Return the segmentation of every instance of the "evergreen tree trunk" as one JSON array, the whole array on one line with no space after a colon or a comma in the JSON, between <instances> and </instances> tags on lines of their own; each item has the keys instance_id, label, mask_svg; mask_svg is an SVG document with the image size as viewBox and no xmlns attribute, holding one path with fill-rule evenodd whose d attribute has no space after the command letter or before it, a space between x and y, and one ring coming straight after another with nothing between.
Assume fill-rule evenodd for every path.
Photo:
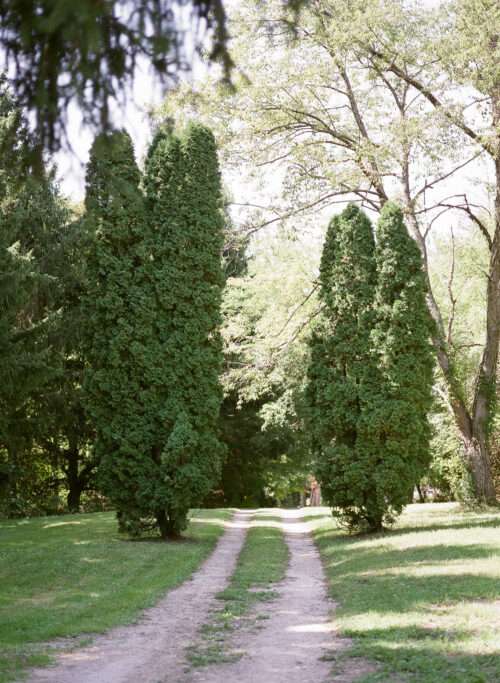
<instances>
[{"instance_id":1,"label":"evergreen tree trunk","mask_svg":"<svg viewBox=\"0 0 500 683\"><path fill-rule=\"evenodd\" d=\"M169 537L169 527L167 517L165 510L159 510L156 514L156 519L157 523L160 533L160 535L163 540L167 540Z\"/></svg>"},{"instance_id":2,"label":"evergreen tree trunk","mask_svg":"<svg viewBox=\"0 0 500 683\"><path fill-rule=\"evenodd\" d=\"M68 486L67 505L69 512L78 512L80 505L81 495L84 489L84 483L78 472L79 468L79 448L75 446L69 449L65 454L68 464L66 470L66 475Z\"/></svg>"}]
</instances>

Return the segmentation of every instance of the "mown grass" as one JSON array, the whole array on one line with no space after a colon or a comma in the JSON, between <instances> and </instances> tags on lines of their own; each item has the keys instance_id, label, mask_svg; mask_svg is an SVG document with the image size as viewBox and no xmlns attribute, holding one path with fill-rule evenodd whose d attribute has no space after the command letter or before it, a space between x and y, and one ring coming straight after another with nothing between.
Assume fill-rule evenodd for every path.
<instances>
[{"instance_id":1,"label":"mown grass","mask_svg":"<svg viewBox=\"0 0 500 683\"><path fill-rule=\"evenodd\" d=\"M333 522L324 517L315 535L329 579L332 597L340 603L335 615L342 633L353 639L353 647L346 652L348 657L363 657L378 663L377 671L360 679L363 683L392 680L425 683L497 683L500 679L500 511L478 513L462 512L456 504L409 505L394 530L376 536L350 537L334 527Z\"/></svg>"},{"instance_id":2,"label":"mown grass","mask_svg":"<svg viewBox=\"0 0 500 683\"><path fill-rule=\"evenodd\" d=\"M237 628L254 626L262 616L253 614L253 609L258 602L271 600L277 596L275 585L284 578L288 564L289 553L282 529L271 526L274 521L282 521L281 517L276 516L272 518L257 513L252 520L260 525L250 528L248 532L234 572L227 588L216 596L222 603L222 607L212 614L208 623L203 626L201 640L188 649L188 659L193 666L198 667L222 662L233 661L241 656L242 652L230 648L229 637Z\"/></svg>"},{"instance_id":3,"label":"mown grass","mask_svg":"<svg viewBox=\"0 0 500 683\"><path fill-rule=\"evenodd\" d=\"M225 510L207 510L194 512L183 541L166 543L155 539L130 541L118 534L114 513L101 513L0 521L0 683L4 683L18 677L23 668L49 662L47 641L60 638L75 638L75 644L79 644L78 635L101 632L115 625L131 622L141 610L154 604L162 594L185 580L201 563L213 548L223 529L222 522L232 514Z\"/></svg>"}]
</instances>

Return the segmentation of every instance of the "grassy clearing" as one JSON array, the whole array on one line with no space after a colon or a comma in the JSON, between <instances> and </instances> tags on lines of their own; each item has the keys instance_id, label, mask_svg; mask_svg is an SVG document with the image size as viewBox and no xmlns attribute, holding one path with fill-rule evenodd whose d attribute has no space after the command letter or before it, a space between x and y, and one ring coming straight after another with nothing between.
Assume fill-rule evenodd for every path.
<instances>
[{"instance_id":1,"label":"grassy clearing","mask_svg":"<svg viewBox=\"0 0 500 683\"><path fill-rule=\"evenodd\" d=\"M59 638L75 638L75 645L81 645L80 634L101 632L113 626L132 621L139 611L155 603L163 593L185 580L209 554L223 530L222 521L231 517L231 512L224 510L195 511L183 541L167 543L152 539L137 541L126 540L117 533L117 526L113 513L101 513L0 521L0 683L16 678L24 667L46 663L48 659L47 641Z\"/></svg>"},{"instance_id":2,"label":"grassy clearing","mask_svg":"<svg viewBox=\"0 0 500 683\"><path fill-rule=\"evenodd\" d=\"M196 667L238 659L243 653L229 649L228 638L238 628L253 627L263 616L253 614L253 609L258 602L272 600L277 594L273 586L284 578L288 564L289 553L282 529L267 525L275 521L281 521L282 517L270 517L257 514L252 520L260 525L249 529L236 567L228 587L216 597L222 602L222 607L212 614L210 620L202 629L202 639L188 650L188 658L191 664Z\"/></svg>"},{"instance_id":3,"label":"grassy clearing","mask_svg":"<svg viewBox=\"0 0 500 683\"><path fill-rule=\"evenodd\" d=\"M364 657L379 663L378 671L360 679L363 683L392 680L425 683L497 683L500 676L500 512L469 513L460 511L456 504L410 505L394 530L374 537L348 537L324 517L315 534L330 582L332 596L341 604L335 614L343 634L353 638L354 646L346 655Z\"/></svg>"}]
</instances>

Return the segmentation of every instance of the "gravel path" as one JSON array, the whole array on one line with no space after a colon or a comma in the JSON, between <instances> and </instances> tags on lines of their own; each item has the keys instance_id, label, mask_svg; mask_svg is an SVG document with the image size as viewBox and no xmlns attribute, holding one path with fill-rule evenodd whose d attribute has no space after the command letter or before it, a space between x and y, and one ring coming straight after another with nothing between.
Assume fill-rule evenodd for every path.
<instances>
[{"instance_id":1,"label":"gravel path","mask_svg":"<svg viewBox=\"0 0 500 683\"><path fill-rule=\"evenodd\" d=\"M28 683L327 683L353 683L363 674L373 670L371 663L353 659L332 677L332 659L350 645L349 641L336 635L330 614L335 605L328 599L325 577L318 552L312 540L309 525L302 520L304 510L280 511L282 522L275 521L276 510L237 511L212 554L191 579L171 591L153 608L145 611L137 623L114 629L96 638L90 646L72 651L59 653L54 666L32 670ZM185 648L196 641L201 627L210 620L210 613L218 607L215 595L226 587L235 567L248 528L254 525L283 527L290 552L290 562L285 579L277 586L278 598L260 608L268 617L261 629L244 630L236 635L236 646L246 653L239 661L192 669L187 665ZM255 522L250 520L257 511Z\"/></svg>"},{"instance_id":2,"label":"gravel path","mask_svg":"<svg viewBox=\"0 0 500 683\"><path fill-rule=\"evenodd\" d=\"M90 646L70 652L58 654L55 666L32 670L28 683L166 683L175 683L182 680L185 667L184 648L195 636L198 630L206 620L218 592L224 589L234 569L238 555L244 541L252 511L236 513L231 522L226 523L227 529L211 555L190 579L177 588L172 590L153 608L146 610L138 622L128 626L115 628L103 635L95 638Z\"/></svg>"},{"instance_id":3,"label":"gravel path","mask_svg":"<svg viewBox=\"0 0 500 683\"><path fill-rule=\"evenodd\" d=\"M202 683L314 683L321 683L332 680L331 675L332 662L322 658L326 655L331 656L333 650L337 654L348 645L348 641L337 637L329 615L334 605L329 601L322 565L307 524L301 521L303 510L281 511L284 523L272 525L283 527L290 552L290 564L284 581L277 587L280 596L265 608L269 617L260 631L244 634L244 641L236 643L247 653L236 663L216 665L193 671L188 680ZM337 679L340 683L355 678ZM265 516L259 519L265 525Z\"/></svg>"}]
</instances>

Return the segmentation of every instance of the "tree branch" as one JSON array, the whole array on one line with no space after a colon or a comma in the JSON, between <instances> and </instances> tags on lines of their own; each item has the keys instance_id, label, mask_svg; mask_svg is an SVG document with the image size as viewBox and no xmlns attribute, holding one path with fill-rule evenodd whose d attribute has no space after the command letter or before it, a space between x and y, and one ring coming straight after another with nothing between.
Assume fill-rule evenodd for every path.
<instances>
[{"instance_id":1,"label":"tree branch","mask_svg":"<svg viewBox=\"0 0 500 683\"><path fill-rule=\"evenodd\" d=\"M489 144L482 139L480 135L469 126L461 119L454 115L438 97L426 86L417 78L412 76L406 72L393 61L390 57L370 46L365 46L362 47L367 50L372 55L383 63L385 70L390 71L413 87L418 91L437 109L442 112L445 117L453 123L467 135L471 139L489 153L494 155L494 151Z\"/></svg>"}]
</instances>

